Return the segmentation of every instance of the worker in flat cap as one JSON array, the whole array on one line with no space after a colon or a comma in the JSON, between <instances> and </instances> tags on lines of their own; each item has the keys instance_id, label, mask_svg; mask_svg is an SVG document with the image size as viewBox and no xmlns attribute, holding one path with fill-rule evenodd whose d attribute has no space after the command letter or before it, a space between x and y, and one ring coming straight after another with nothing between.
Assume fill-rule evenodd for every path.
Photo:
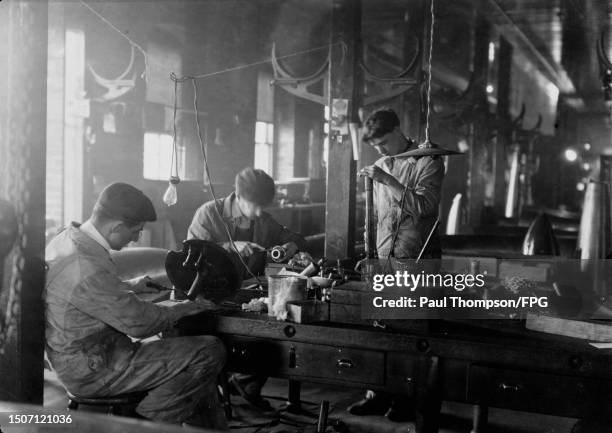
<instances>
[{"instance_id":1,"label":"worker in flat cap","mask_svg":"<svg viewBox=\"0 0 612 433\"><path fill-rule=\"evenodd\" d=\"M364 124L363 142L369 144L376 149L381 156L374 164L364 167L359 174L373 179L374 211L376 218L376 247L379 259L383 259L385 264L398 270L418 258L429 259L422 262L425 266L436 267L435 260L441 257L440 243L436 227L445 165L440 157L430 156L393 158L399 154L417 148L415 141L405 136L401 130L398 115L390 108L381 108L371 113ZM353 415L384 415L392 421L405 421L411 418L414 411L414 403L405 397L380 392L368 391L364 399L352 405L348 409Z\"/></svg>"},{"instance_id":2,"label":"worker in flat cap","mask_svg":"<svg viewBox=\"0 0 612 433\"><path fill-rule=\"evenodd\" d=\"M136 295L146 289L142 282L132 285L122 281L110 254L110 250L120 250L131 241L137 240L146 222L156 220L156 213L150 199L132 185L114 182L103 190L96 202L91 217L83 224L72 223L50 242L46 250L48 269L44 295L46 314L46 353L51 364L65 388L76 396L97 398L142 391L148 392L136 408L137 413L151 420L221 429L226 429L227 424L219 405L216 389L217 377L225 362L225 347L216 337L204 336L169 338L143 342L134 340L150 337L172 328L179 318L210 309L211 305L185 301L163 306L143 300Z\"/></svg>"},{"instance_id":3,"label":"worker in flat cap","mask_svg":"<svg viewBox=\"0 0 612 433\"><path fill-rule=\"evenodd\" d=\"M273 179L262 170L248 167L239 172L235 178L235 190L227 197L205 203L196 211L188 231L188 237L215 242L227 249L231 249L229 234L233 240L240 255L248 259L248 265L255 274L262 274L265 263L266 249L279 245L286 249L288 257L292 257L297 251L307 251L307 242L302 236L291 231L277 222L264 209L272 203L275 195L275 185ZM261 389L268 377L260 375L233 374L230 378L231 386L254 407L263 411L271 411L270 403L261 397Z\"/></svg>"},{"instance_id":4,"label":"worker in flat cap","mask_svg":"<svg viewBox=\"0 0 612 433\"><path fill-rule=\"evenodd\" d=\"M272 204L275 194L275 185L273 179L262 170L248 167L239 172L235 178L235 191L228 196L224 198L208 202L198 208L188 229L188 239L194 238L215 242L227 249L231 249L230 241L226 228L228 229L240 255L246 258L252 257L257 252L265 253L265 250L278 245L286 248L288 258L292 256L298 251L304 251L307 247L306 241L302 236L287 229L272 218L264 209ZM264 269L251 269L258 274Z\"/></svg>"}]
</instances>

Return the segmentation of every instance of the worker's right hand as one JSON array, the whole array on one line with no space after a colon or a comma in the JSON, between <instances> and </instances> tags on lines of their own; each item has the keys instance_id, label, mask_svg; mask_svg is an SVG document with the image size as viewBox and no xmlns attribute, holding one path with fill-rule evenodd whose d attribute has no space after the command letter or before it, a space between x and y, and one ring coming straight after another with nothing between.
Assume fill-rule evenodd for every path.
<instances>
[{"instance_id":1,"label":"worker's right hand","mask_svg":"<svg viewBox=\"0 0 612 433\"><path fill-rule=\"evenodd\" d=\"M235 241L234 243L237 250L240 256L244 258L247 258L257 251L265 251L265 248L258 244L253 242L243 241ZM223 244L224 248L230 251L234 251L229 242Z\"/></svg>"},{"instance_id":2,"label":"worker's right hand","mask_svg":"<svg viewBox=\"0 0 612 433\"><path fill-rule=\"evenodd\" d=\"M208 304L203 304L195 302L188 300L183 300L185 301L180 301L173 305L173 309L178 310L178 318L182 317L197 314L201 312L206 311L211 309Z\"/></svg>"}]
</instances>

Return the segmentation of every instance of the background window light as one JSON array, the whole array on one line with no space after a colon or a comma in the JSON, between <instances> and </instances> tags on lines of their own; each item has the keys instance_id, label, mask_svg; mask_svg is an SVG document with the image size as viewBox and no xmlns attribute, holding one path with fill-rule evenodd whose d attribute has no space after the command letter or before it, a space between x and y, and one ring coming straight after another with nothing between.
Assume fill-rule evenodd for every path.
<instances>
[{"instance_id":1,"label":"background window light","mask_svg":"<svg viewBox=\"0 0 612 433\"><path fill-rule=\"evenodd\" d=\"M257 121L255 127L255 142L254 165L255 168L260 169L268 173L272 173L272 166L274 126L273 123L260 121Z\"/></svg>"},{"instance_id":2,"label":"background window light","mask_svg":"<svg viewBox=\"0 0 612 433\"><path fill-rule=\"evenodd\" d=\"M152 132L145 132L144 137L143 166L143 178L151 180L161 180L168 181L171 171L173 140L171 134ZM177 145L177 151L178 171L180 179L185 179L185 158L186 152L183 146Z\"/></svg>"}]
</instances>

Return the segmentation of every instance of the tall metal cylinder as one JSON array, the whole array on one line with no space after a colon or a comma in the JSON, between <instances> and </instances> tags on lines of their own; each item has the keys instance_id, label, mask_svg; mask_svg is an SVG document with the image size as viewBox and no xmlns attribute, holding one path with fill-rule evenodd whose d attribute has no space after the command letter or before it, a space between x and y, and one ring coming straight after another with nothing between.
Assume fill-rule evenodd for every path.
<instances>
[{"instance_id":1,"label":"tall metal cylinder","mask_svg":"<svg viewBox=\"0 0 612 433\"><path fill-rule=\"evenodd\" d=\"M523 241L522 253L525 255L550 255L559 256L559 247L551 224L545 213L541 213L532 221Z\"/></svg>"},{"instance_id":2,"label":"tall metal cylinder","mask_svg":"<svg viewBox=\"0 0 612 433\"><path fill-rule=\"evenodd\" d=\"M373 236L374 231L372 226L373 218L373 180L366 176L364 180L365 184L366 199L365 214L365 231L364 235L365 245L365 250L366 258L372 258L374 254L375 246L375 242Z\"/></svg>"},{"instance_id":3,"label":"tall metal cylinder","mask_svg":"<svg viewBox=\"0 0 612 433\"><path fill-rule=\"evenodd\" d=\"M604 259L608 255L611 246L610 219L610 185L606 182L590 180L586 189L582 215L581 217L579 234L577 246L580 252L580 259Z\"/></svg>"},{"instance_id":4,"label":"tall metal cylinder","mask_svg":"<svg viewBox=\"0 0 612 433\"><path fill-rule=\"evenodd\" d=\"M455 235L459 234L460 227L461 223L461 215L462 197L463 197L461 193L457 193L453 199L448 215L445 235Z\"/></svg>"},{"instance_id":5,"label":"tall metal cylinder","mask_svg":"<svg viewBox=\"0 0 612 433\"><path fill-rule=\"evenodd\" d=\"M519 146L514 146L511 162L510 173L510 179L509 179L504 216L507 218L513 218L519 216L517 212L519 197L520 152Z\"/></svg>"}]
</instances>

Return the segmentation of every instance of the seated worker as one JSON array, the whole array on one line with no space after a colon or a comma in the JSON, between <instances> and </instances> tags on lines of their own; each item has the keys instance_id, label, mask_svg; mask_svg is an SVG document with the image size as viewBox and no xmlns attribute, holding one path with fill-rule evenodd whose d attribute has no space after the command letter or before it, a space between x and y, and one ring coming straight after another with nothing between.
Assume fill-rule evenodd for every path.
<instances>
[{"instance_id":1,"label":"seated worker","mask_svg":"<svg viewBox=\"0 0 612 433\"><path fill-rule=\"evenodd\" d=\"M432 233L421 259L439 259L441 255L440 241L437 232L431 232L437 221L445 165L440 157L424 156L417 158L412 157L393 159L391 157L416 147L414 141L406 137L401 130L398 116L392 109L383 108L373 112L364 123L363 142L372 145L382 155L375 163L362 169L359 175L370 177L373 181L374 204L377 217L376 244L379 259L416 259L427 241L428 235ZM349 407L349 412L355 415L384 415L392 421L404 421L410 419L414 410L414 403L405 397L378 392L368 391L365 398Z\"/></svg>"},{"instance_id":2,"label":"seated worker","mask_svg":"<svg viewBox=\"0 0 612 433\"><path fill-rule=\"evenodd\" d=\"M209 201L198 208L188 229L188 239L196 238L217 243L229 250L232 249L228 237L227 228L233 239L239 254L243 257L248 259L260 252L264 254L266 249L279 245L284 247L287 252L287 257L291 257L298 251L304 251L307 247L307 242L302 236L289 230L274 220L272 216L263 210L273 202L275 191L274 180L262 170L250 168L244 169L235 176L235 191L227 197L213 201ZM250 269L256 274L264 269ZM255 260L250 260L251 265ZM265 264L261 261L260 265Z\"/></svg>"},{"instance_id":3,"label":"seated worker","mask_svg":"<svg viewBox=\"0 0 612 433\"><path fill-rule=\"evenodd\" d=\"M63 386L74 395L95 398L142 391L149 392L136 408L137 413L148 419L178 424L182 423L225 430L228 426L219 404L216 388L217 377L225 362L225 349L220 340L212 336L177 337L145 342L136 342L129 337L146 338L172 328L179 318L212 308L192 301L178 302L170 306L163 306L142 300L135 293L147 291L144 278L133 286L121 281L109 251L121 249L131 241L138 239L146 221L156 221L156 213L150 200L139 190L128 184L114 183L104 189L97 200L90 218L81 225L74 223L59 233L49 244L46 250L48 269L44 294L46 317L46 351L51 364Z\"/></svg>"},{"instance_id":4,"label":"seated worker","mask_svg":"<svg viewBox=\"0 0 612 433\"><path fill-rule=\"evenodd\" d=\"M307 249L307 242L302 236L291 231L274 220L264 209L272 203L275 193L274 180L261 169L245 168L235 176L235 191L227 197L206 203L197 210L188 231L188 239L195 238L214 242L231 251L225 224L236 245L239 254L248 259L254 256L259 250L263 255L267 249L281 244L287 251L287 257L291 257L298 251ZM257 408L267 411L271 409L270 403L261 397L261 389L268 377L260 375L233 374L230 378L230 384L250 403ZM260 261L261 269L253 269L253 260L248 264L256 274L263 270L264 260Z\"/></svg>"}]
</instances>

